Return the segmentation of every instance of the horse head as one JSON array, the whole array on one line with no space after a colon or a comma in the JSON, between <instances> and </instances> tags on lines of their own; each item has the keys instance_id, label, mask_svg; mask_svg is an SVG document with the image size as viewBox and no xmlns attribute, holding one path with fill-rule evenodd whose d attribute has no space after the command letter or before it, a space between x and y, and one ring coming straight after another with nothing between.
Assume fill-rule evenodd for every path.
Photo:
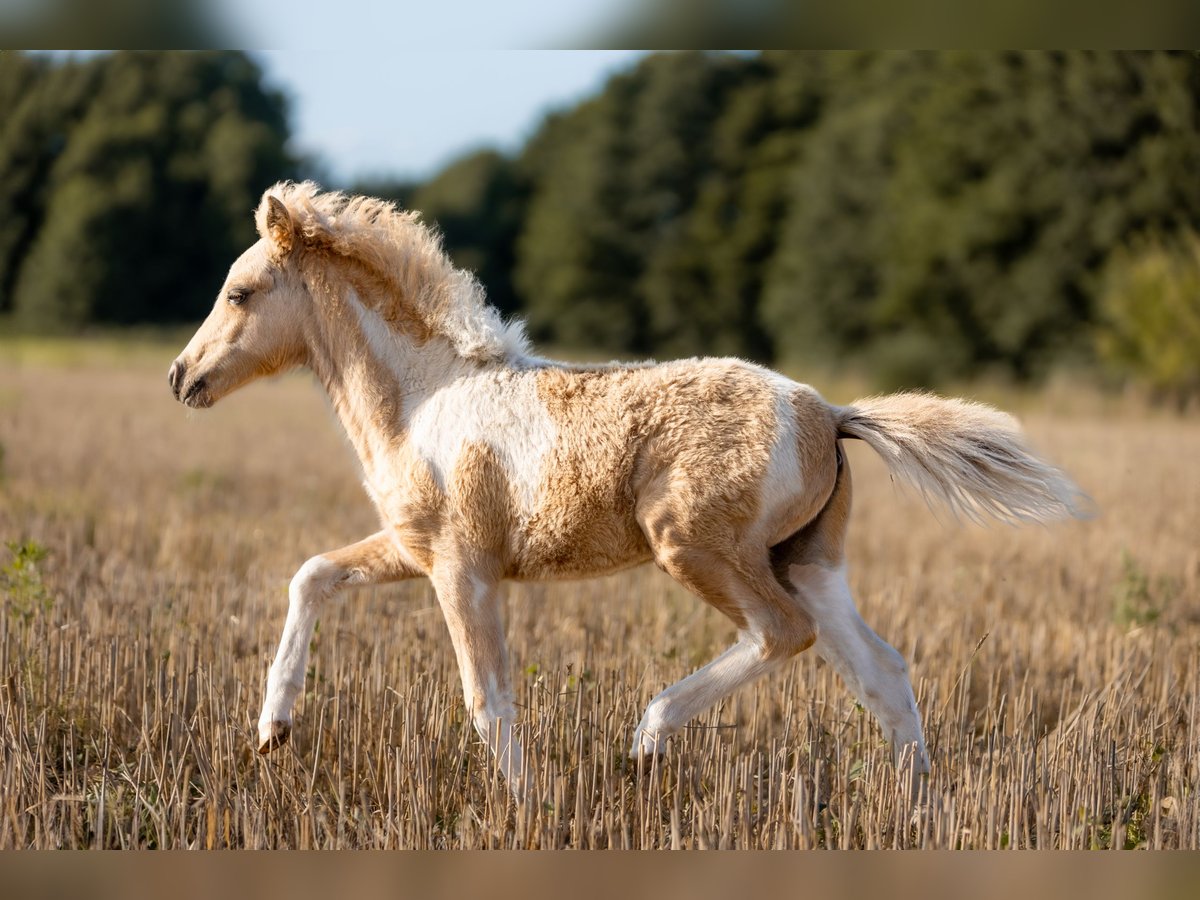
<instances>
[{"instance_id":1,"label":"horse head","mask_svg":"<svg viewBox=\"0 0 1200 900\"><path fill-rule=\"evenodd\" d=\"M192 408L207 408L226 395L257 378L281 372L306 362L305 324L312 314L313 301L296 264L302 246L296 222L286 205L269 191L260 202L256 217L260 238L233 263L211 312L168 371L168 381L177 399Z\"/></svg>"}]
</instances>

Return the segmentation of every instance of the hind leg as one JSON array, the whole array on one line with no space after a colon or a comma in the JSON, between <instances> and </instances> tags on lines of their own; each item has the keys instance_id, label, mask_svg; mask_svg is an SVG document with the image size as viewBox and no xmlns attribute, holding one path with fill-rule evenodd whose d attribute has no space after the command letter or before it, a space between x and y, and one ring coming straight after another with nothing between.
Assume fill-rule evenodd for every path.
<instances>
[{"instance_id":1,"label":"hind leg","mask_svg":"<svg viewBox=\"0 0 1200 900\"><path fill-rule=\"evenodd\" d=\"M660 565L679 582L732 619L739 628L739 641L705 666L658 694L649 704L635 732L630 754L634 758L663 751L667 738L679 731L687 722L739 688L767 674L789 658L812 645L817 635L809 614L783 590L771 572L765 549L760 563L743 566L721 558L717 553L697 548L654 548Z\"/></svg>"},{"instance_id":2,"label":"hind leg","mask_svg":"<svg viewBox=\"0 0 1200 900\"><path fill-rule=\"evenodd\" d=\"M849 467L839 452L839 469L833 495L815 520L798 533L771 550L776 577L811 614L820 625L815 649L835 670L859 700L873 714L890 741L898 768L911 758L911 774L918 776L930 772L920 717L904 659L863 621L856 608L845 576L844 539L850 510L851 480Z\"/></svg>"},{"instance_id":3,"label":"hind leg","mask_svg":"<svg viewBox=\"0 0 1200 900\"><path fill-rule=\"evenodd\" d=\"M920 717L904 658L868 626L857 611L846 580L844 566L829 568L816 564L789 565L789 577L798 596L821 625L815 649L837 672L862 704L874 715L890 742L898 769L910 760L913 775L929 773L929 764Z\"/></svg>"}]
</instances>

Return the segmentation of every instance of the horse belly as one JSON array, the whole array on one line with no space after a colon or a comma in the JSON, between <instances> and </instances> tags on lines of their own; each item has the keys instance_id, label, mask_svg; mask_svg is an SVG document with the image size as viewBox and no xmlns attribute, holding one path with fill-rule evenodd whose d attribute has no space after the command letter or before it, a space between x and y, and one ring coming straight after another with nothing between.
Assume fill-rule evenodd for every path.
<instances>
[{"instance_id":1,"label":"horse belly","mask_svg":"<svg viewBox=\"0 0 1200 900\"><path fill-rule=\"evenodd\" d=\"M518 536L509 577L524 580L579 578L605 574L645 562L652 557L649 545L633 514L632 504L622 505L597 501L596 497L576 496L552 505L542 505L523 525Z\"/></svg>"}]
</instances>

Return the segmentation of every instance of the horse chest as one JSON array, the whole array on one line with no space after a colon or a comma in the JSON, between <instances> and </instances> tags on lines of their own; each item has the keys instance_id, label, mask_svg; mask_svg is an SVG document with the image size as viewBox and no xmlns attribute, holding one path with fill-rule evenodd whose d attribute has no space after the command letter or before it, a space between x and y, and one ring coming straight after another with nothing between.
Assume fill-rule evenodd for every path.
<instances>
[{"instance_id":1,"label":"horse chest","mask_svg":"<svg viewBox=\"0 0 1200 900\"><path fill-rule=\"evenodd\" d=\"M537 395L535 381L530 377L518 375L509 377L483 377L467 379L437 392L415 404L406 422L410 452L428 466L435 480L446 494L453 494L457 484L470 476L465 470L474 460L480 447L488 447L518 515L531 510L543 481L546 460L557 439L556 424Z\"/></svg>"}]
</instances>

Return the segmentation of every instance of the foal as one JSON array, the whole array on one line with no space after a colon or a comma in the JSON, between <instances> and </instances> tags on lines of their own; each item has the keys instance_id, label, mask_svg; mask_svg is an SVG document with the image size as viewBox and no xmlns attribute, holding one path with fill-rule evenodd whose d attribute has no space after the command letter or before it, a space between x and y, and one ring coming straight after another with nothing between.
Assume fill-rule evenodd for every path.
<instances>
[{"instance_id":1,"label":"foal","mask_svg":"<svg viewBox=\"0 0 1200 900\"><path fill-rule=\"evenodd\" d=\"M606 573L650 560L735 623L740 639L717 658L652 699L633 735L631 755L653 754L690 719L812 645L832 664L889 735L896 758L910 753L915 774L929 771L923 733L903 658L860 619L847 586L843 551L852 480L838 439L861 438L919 490L970 517L1041 521L1076 514L1077 490L1062 473L1029 454L1011 418L986 406L914 393L875 398L842 408L828 404L811 388L737 359L695 359L659 364L575 366L531 356L519 323L504 324L471 274L453 268L436 235L411 214L379 200L320 192L315 184L280 183L265 193L255 217L261 239L234 262L214 309L168 372L174 395L189 407L206 408L252 379L307 365L323 385L359 457L382 530L354 544L309 558L293 578L281 643L269 673L259 725L260 752L267 753L288 740L315 622L323 603L344 587L428 576L434 585L456 653L467 709L515 790L524 773L521 750L511 733L515 712L497 593L500 580L572 578Z\"/></svg>"}]
</instances>

